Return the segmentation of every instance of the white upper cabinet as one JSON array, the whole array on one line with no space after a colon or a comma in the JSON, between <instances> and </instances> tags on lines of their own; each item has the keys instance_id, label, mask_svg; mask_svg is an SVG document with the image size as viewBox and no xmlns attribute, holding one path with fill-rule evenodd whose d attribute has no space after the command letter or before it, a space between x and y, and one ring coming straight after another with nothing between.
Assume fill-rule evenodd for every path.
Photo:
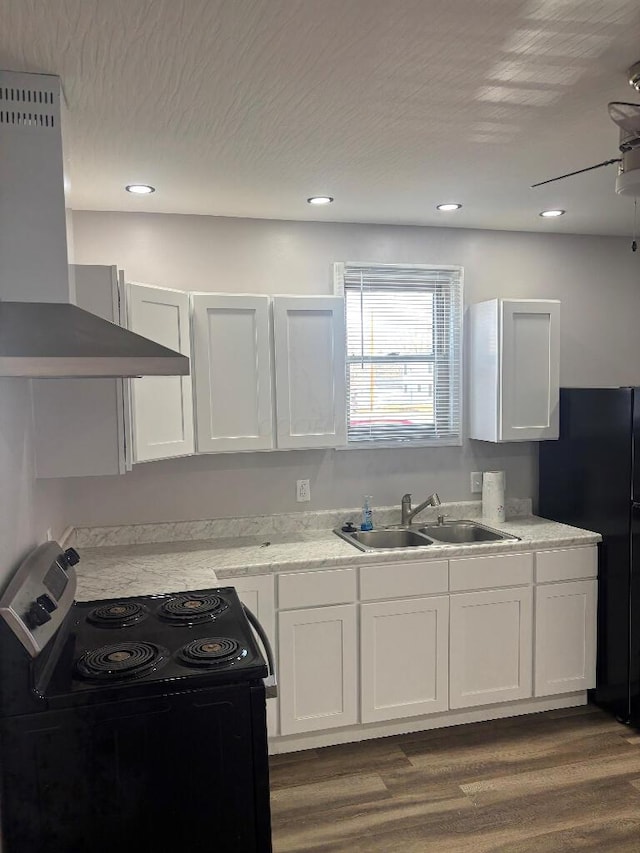
<instances>
[{"instance_id":1,"label":"white upper cabinet","mask_svg":"<svg viewBox=\"0 0 640 853\"><path fill-rule=\"evenodd\" d=\"M142 462L192 454L194 450L192 386L191 376L147 376L131 380L131 410L133 430L133 462ZM127 283L128 327L134 332L187 356L191 357L189 310L189 296L187 292L134 283Z\"/></svg>"},{"instance_id":2,"label":"white upper cabinet","mask_svg":"<svg viewBox=\"0 0 640 853\"><path fill-rule=\"evenodd\" d=\"M116 475L130 470L133 463L194 453L191 377L156 376L137 379L45 379L32 381L36 455L36 475L41 478L83 476ZM189 293L145 285L124 283L124 275L114 266L74 265L76 305L190 357Z\"/></svg>"},{"instance_id":3,"label":"white upper cabinet","mask_svg":"<svg viewBox=\"0 0 640 853\"><path fill-rule=\"evenodd\" d=\"M342 446L346 443L345 373L345 336L344 301L342 297L299 296L275 296L273 301L275 357L277 442L278 448L318 448Z\"/></svg>"},{"instance_id":4,"label":"white upper cabinet","mask_svg":"<svg viewBox=\"0 0 640 853\"><path fill-rule=\"evenodd\" d=\"M197 451L204 452L266 450L274 447L269 318L269 297L258 295L201 294L192 294L192 315Z\"/></svg>"},{"instance_id":5,"label":"white upper cabinet","mask_svg":"<svg viewBox=\"0 0 640 853\"><path fill-rule=\"evenodd\" d=\"M560 303L555 300L496 299L471 306L470 409L470 438L493 442L549 440L558 438L559 418L559 335Z\"/></svg>"},{"instance_id":6,"label":"white upper cabinet","mask_svg":"<svg viewBox=\"0 0 640 853\"><path fill-rule=\"evenodd\" d=\"M33 379L32 384L34 420L36 476L40 478L111 475L123 474L130 465L126 410L126 379L62 378L58 379ZM118 271L115 266L77 265L72 268L75 281L75 301L78 306L116 324L125 325L121 312Z\"/></svg>"}]
</instances>

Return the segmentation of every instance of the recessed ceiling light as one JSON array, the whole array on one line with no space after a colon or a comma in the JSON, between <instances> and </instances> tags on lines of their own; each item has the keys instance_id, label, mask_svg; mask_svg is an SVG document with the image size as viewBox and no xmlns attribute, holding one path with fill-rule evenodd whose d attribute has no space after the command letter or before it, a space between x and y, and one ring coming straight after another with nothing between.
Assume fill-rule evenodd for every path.
<instances>
[{"instance_id":1,"label":"recessed ceiling light","mask_svg":"<svg viewBox=\"0 0 640 853\"><path fill-rule=\"evenodd\" d=\"M335 199L333 197L325 196L319 196L315 197L309 197L307 200L308 203L314 205L324 205L332 203Z\"/></svg>"},{"instance_id":2,"label":"recessed ceiling light","mask_svg":"<svg viewBox=\"0 0 640 853\"><path fill-rule=\"evenodd\" d=\"M125 189L129 192L135 194L139 194L143 195L148 194L155 192L155 188L149 185L139 184L134 184L130 185L127 185Z\"/></svg>"},{"instance_id":3,"label":"recessed ceiling light","mask_svg":"<svg viewBox=\"0 0 640 853\"><path fill-rule=\"evenodd\" d=\"M539 216L546 218L552 218L564 215L566 211L561 209L551 209L540 212Z\"/></svg>"},{"instance_id":4,"label":"recessed ceiling light","mask_svg":"<svg viewBox=\"0 0 640 853\"><path fill-rule=\"evenodd\" d=\"M462 208L462 204L458 203L443 203L436 206L438 211L447 212L454 211Z\"/></svg>"}]
</instances>

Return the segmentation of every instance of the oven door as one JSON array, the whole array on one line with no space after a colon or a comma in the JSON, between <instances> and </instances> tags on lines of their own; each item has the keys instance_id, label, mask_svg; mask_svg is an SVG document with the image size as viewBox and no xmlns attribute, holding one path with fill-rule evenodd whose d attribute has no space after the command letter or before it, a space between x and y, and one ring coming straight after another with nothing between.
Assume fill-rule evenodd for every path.
<instances>
[{"instance_id":1,"label":"oven door","mask_svg":"<svg viewBox=\"0 0 640 853\"><path fill-rule=\"evenodd\" d=\"M4 853L87 853L156 853L167 850L209 853L213 850L267 853L271 850L268 771L264 686L258 681L156 697L12 718L2 721L2 812Z\"/></svg>"}]
</instances>

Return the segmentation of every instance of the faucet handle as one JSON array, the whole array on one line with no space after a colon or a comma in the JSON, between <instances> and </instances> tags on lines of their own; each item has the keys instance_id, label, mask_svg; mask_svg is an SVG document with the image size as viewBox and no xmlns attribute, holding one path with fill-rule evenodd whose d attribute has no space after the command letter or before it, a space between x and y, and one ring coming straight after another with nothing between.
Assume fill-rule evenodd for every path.
<instances>
[{"instance_id":1,"label":"faucet handle","mask_svg":"<svg viewBox=\"0 0 640 853\"><path fill-rule=\"evenodd\" d=\"M444 520L449 517L449 514L442 514L437 516L437 523L439 526L444 524Z\"/></svg>"},{"instance_id":2,"label":"faucet handle","mask_svg":"<svg viewBox=\"0 0 640 853\"><path fill-rule=\"evenodd\" d=\"M404 503L411 503L411 499L412 497L411 493L405 493L402 498L401 502Z\"/></svg>"}]
</instances>

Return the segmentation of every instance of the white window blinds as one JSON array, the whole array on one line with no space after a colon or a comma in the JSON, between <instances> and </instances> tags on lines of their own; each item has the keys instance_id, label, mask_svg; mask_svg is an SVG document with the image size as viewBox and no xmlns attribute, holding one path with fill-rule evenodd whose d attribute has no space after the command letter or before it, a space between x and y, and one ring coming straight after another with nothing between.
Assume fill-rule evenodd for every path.
<instances>
[{"instance_id":1,"label":"white window blinds","mask_svg":"<svg viewBox=\"0 0 640 853\"><path fill-rule=\"evenodd\" d=\"M463 297L462 296L462 267L381 265L346 263L336 265L336 285L345 298L347 358L346 363L348 444L378 443L395 444L415 443L461 444L461 362Z\"/></svg>"}]
</instances>

